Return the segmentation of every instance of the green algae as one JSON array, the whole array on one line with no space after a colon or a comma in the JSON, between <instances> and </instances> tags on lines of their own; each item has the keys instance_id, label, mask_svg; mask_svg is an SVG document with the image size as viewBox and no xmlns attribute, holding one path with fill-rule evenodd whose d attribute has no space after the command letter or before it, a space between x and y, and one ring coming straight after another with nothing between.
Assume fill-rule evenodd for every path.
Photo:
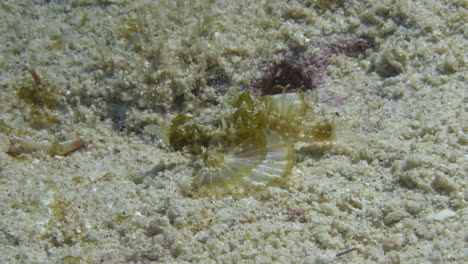
<instances>
[{"instance_id":1,"label":"green algae","mask_svg":"<svg viewBox=\"0 0 468 264\"><path fill-rule=\"evenodd\" d=\"M40 79L36 79L38 75L33 71L29 71L33 76L33 80L30 76L28 79L25 75L19 82L14 85L16 92L16 96L19 106L26 110L24 112L29 122L30 126L34 129L40 129L49 128L55 124L58 124L60 121L56 114L52 111L62 108L63 104L59 98L58 87L52 85L47 81L43 81Z\"/></svg>"}]
</instances>

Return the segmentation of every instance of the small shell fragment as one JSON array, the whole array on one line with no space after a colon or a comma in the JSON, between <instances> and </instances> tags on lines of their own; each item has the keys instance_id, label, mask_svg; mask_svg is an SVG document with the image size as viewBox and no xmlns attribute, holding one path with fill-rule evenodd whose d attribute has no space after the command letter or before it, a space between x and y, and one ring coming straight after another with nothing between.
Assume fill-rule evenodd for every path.
<instances>
[{"instance_id":1,"label":"small shell fragment","mask_svg":"<svg viewBox=\"0 0 468 264\"><path fill-rule=\"evenodd\" d=\"M58 155L60 156L64 156L84 146L85 142L81 139L65 142L64 143L54 142L47 144L42 144L36 143L31 141L18 138L9 138L10 144L6 152L11 155L15 156L26 153L30 153L36 151L41 150L52 156Z\"/></svg>"},{"instance_id":2,"label":"small shell fragment","mask_svg":"<svg viewBox=\"0 0 468 264\"><path fill-rule=\"evenodd\" d=\"M48 153L53 156L57 155L64 156L79 149L85 145L84 141L80 139L76 140L75 140L62 143L56 142L50 143L52 144L43 145L41 149L42 150Z\"/></svg>"}]
</instances>

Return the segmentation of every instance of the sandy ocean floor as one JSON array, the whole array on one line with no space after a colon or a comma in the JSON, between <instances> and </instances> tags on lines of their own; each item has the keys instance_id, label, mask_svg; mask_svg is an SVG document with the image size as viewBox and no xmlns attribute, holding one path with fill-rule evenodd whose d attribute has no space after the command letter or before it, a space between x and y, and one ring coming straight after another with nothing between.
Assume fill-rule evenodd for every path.
<instances>
[{"instance_id":1,"label":"sandy ocean floor","mask_svg":"<svg viewBox=\"0 0 468 264\"><path fill-rule=\"evenodd\" d=\"M466 1L442 0L434 1L392 0L370 1L321 0L265 1L179 0L175 1L85 0L9 0L0 2L0 263L464 263L468 262L468 166L467 61L468 5ZM348 136L339 135L330 143L298 142L294 145L295 164L281 182L239 195L200 195L192 186L198 165L187 152L175 150L164 141L163 128L179 113L215 116L223 105L229 104L228 97L243 90L255 90L254 83L266 75L262 70L277 66L286 56L291 64L305 66L302 77L313 83L305 93L311 98L312 118L337 120L347 128ZM85 141L85 146L65 156L59 143Z\"/></svg>"}]
</instances>

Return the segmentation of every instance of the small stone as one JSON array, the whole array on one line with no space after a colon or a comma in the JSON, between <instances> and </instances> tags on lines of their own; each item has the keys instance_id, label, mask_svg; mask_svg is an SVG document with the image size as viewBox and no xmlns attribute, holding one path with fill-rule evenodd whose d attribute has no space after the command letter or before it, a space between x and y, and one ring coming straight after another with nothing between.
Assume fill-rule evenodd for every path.
<instances>
[{"instance_id":1,"label":"small stone","mask_svg":"<svg viewBox=\"0 0 468 264\"><path fill-rule=\"evenodd\" d=\"M383 220L385 224L385 225L389 226L394 224L400 221L404 218L408 216L407 213L401 210L394 210L386 215Z\"/></svg>"},{"instance_id":2,"label":"small stone","mask_svg":"<svg viewBox=\"0 0 468 264\"><path fill-rule=\"evenodd\" d=\"M446 176L437 176L432 182L432 187L437 191L444 193L450 194L458 190L458 188L456 184L450 179Z\"/></svg>"},{"instance_id":3,"label":"small stone","mask_svg":"<svg viewBox=\"0 0 468 264\"><path fill-rule=\"evenodd\" d=\"M173 244L172 245L170 249L171 256L174 258L180 258L189 254L190 252L190 248L182 243L178 241Z\"/></svg>"},{"instance_id":4,"label":"small stone","mask_svg":"<svg viewBox=\"0 0 468 264\"><path fill-rule=\"evenodd\" d=\"M457 213L449 209L444 209L432 215L427 218L429 220L443 221L448 218L453 217L457 215Z\"/></svg>"},{"instance_id":5,"label":"small stone","mask_svg":"<svg viewBox=\"0 0 468 264\"><path fill-rule=\"evenodd\" d=\"M150 237L163 233L166 228L170 225L168 218L165 216L158 218L151 221L146 231L148 237L149 236Z\"/></svg>"},{"instance_id":6,"label":"small stone","mask_svg":"<svg viewBox=\"0 0 468 264\"><path fill-rule=\"evenodd\" d=\"M434 228L429 227L426 225L425 225L422 224L415 227L415 233L420 239L431 240L436 236L436 232Z\"/></svg>"},{"instance_id":7,"label":"small stone","mask_svg":"<svg viewBox=\"0 0 468 264\"><path fill-rule=\"evenodd\" d=\"M413 215L415 215L419 213L423 208L422 204L418 202L412 201L407 201L405 205L406 211Z\"/></svg>"},{"instance_id":8,"label":"small stone","mask_svg":"<svg viewBox=\"0 0 468 264\"><path fill-rule=\"evenodd\" d=\"M401 250L406 243L405 237L401 234L397 234L399 235L395 235L388 238L383 241L383 249L385 252L394 251L394 250L397 251Z\"/></svg>"}]
</instances>

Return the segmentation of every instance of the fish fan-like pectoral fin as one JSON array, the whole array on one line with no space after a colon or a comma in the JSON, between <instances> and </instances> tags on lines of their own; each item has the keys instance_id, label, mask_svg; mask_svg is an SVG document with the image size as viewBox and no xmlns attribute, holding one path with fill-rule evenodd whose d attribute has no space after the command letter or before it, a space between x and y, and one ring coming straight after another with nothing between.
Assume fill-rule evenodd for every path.
<instances>
[{"instance_id":1,"label":"fish fan-like pectoral fin","mask_svg":"<svg viewBox=\"0 0 468 264\"><path fill-rule=\"evenodd\" d=\"M293 160L293 156L292 149L288 142L284 141L278 134L274 133L270 133L267 138L267 153L263 161L257 166L251 170L248 176L243 178L243 182L248 184L258 186L267 184L272 180L283 176L288 173L292 166Z\"/></svg>"},{"instance_id":2,"label":"fish fan-like pectoral fin","mask_svg":"<svg viewBox=\"0 0 468 264\"><path fill-rule=\"evenodd\" d=\"M233 153L227 153L221 154L223 158L210 158L209 166L201 168L196 174L194 182L207 193L216 193L220 191L223 193L229 193L237 191L241 192L250 186L264 186L273 180L281 177L285 175L290 171L293 161L293 152L290 143L286 141L278 134L273 131L265 135L265 140L256 143L252 138L245 140L245 144L236 147L237 151ZM212 155L217 155L221 152L212 152Z\"/></svg>"}]
</instances>

